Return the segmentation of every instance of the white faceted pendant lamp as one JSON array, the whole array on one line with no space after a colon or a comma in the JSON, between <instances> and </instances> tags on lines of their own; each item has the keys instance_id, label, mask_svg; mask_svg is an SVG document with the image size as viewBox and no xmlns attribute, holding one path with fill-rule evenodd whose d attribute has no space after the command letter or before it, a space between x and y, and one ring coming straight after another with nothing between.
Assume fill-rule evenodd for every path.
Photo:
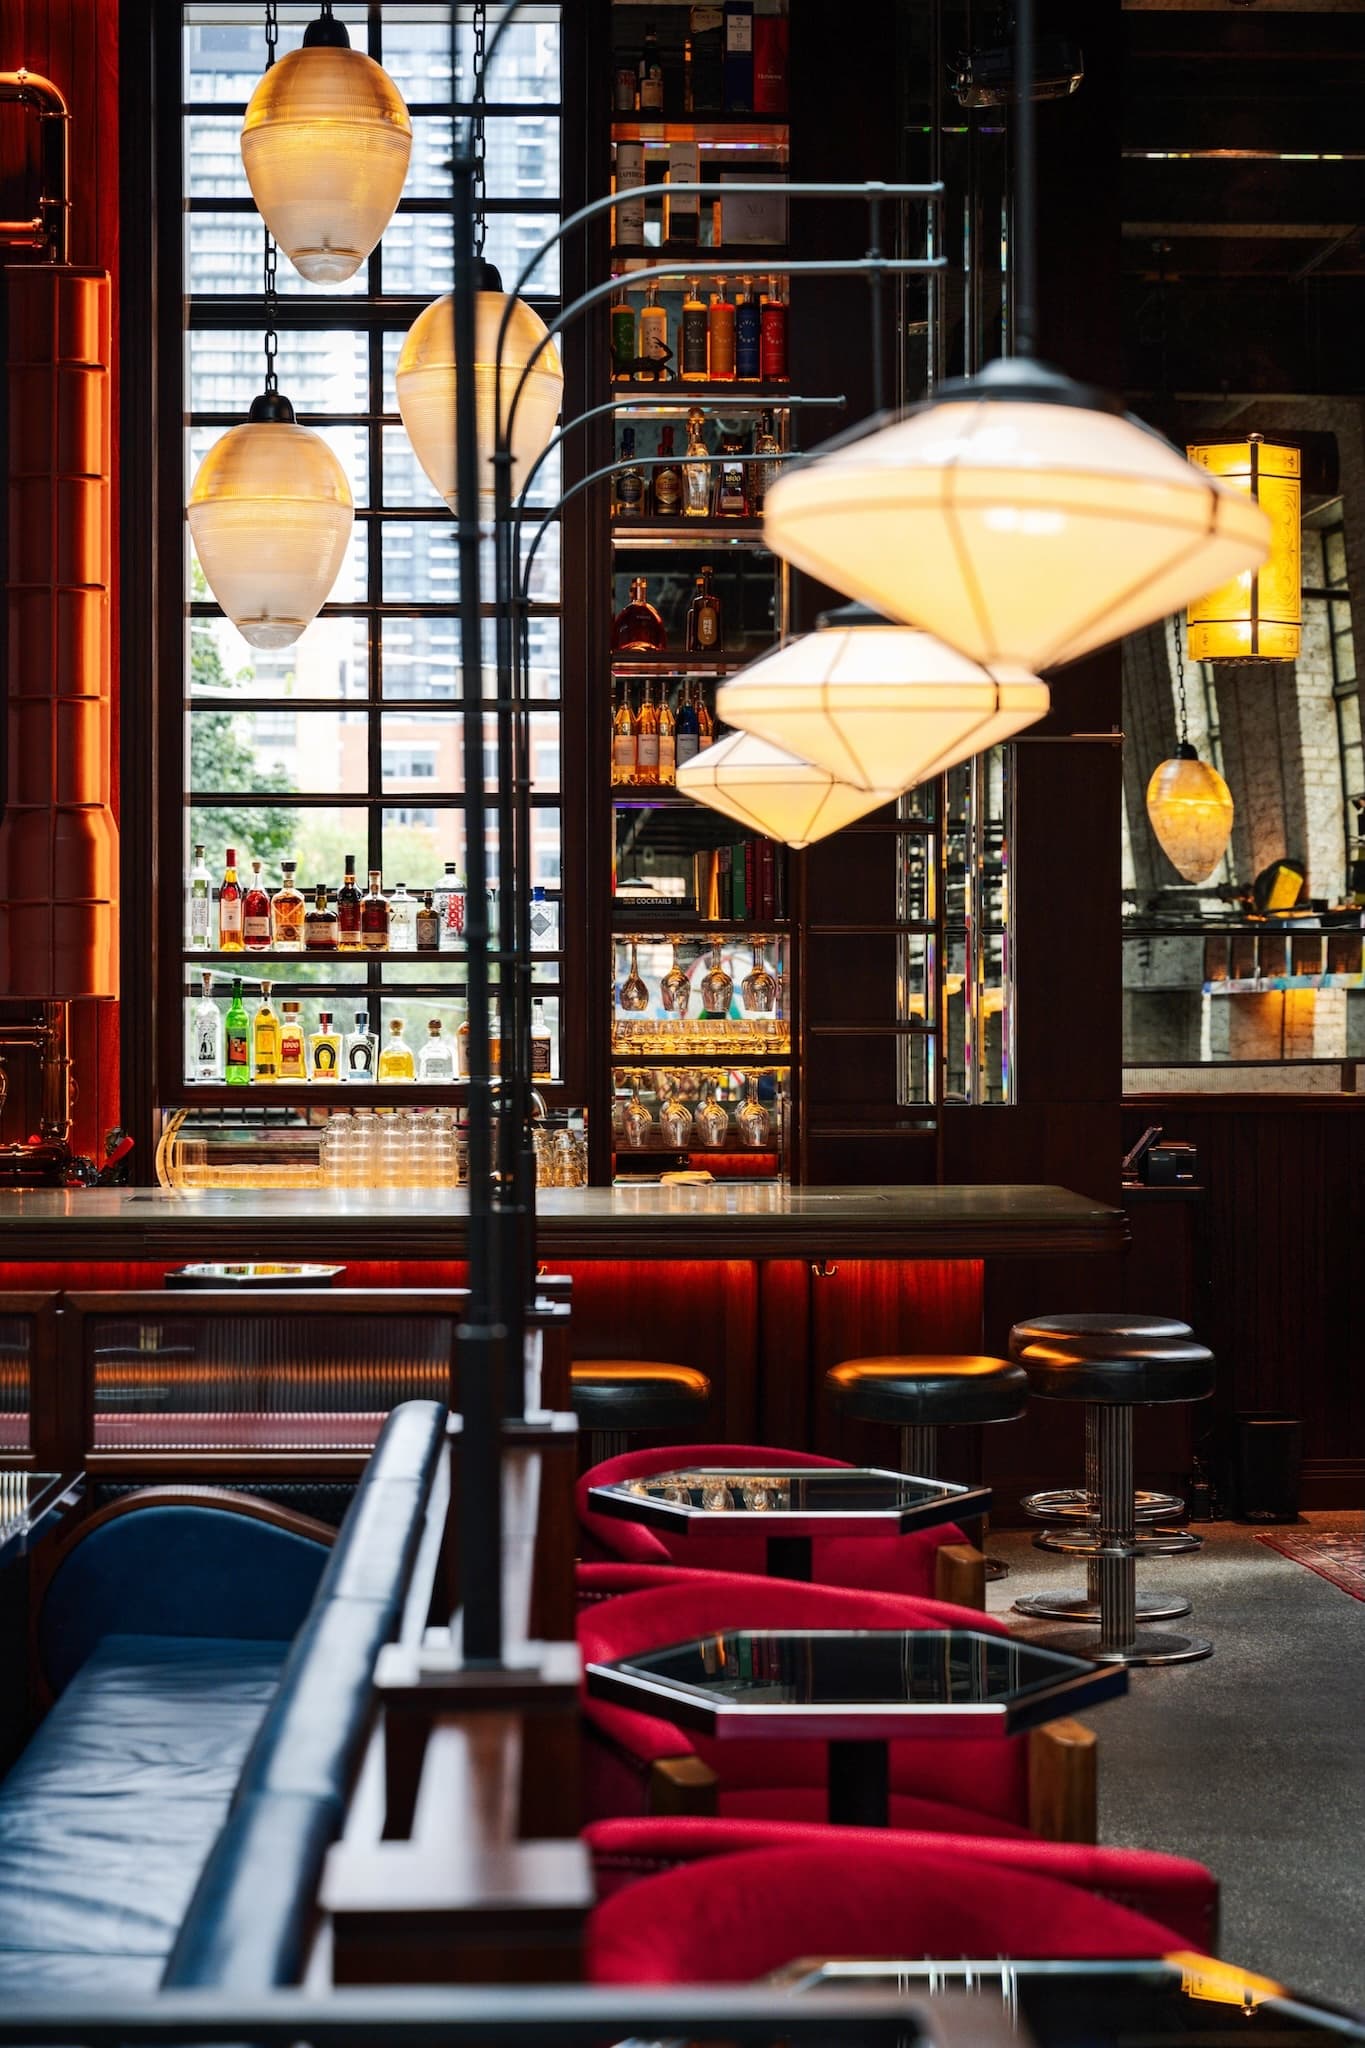
<instances>
[{"instance_id":1,"label":"white faceted pendant lamp","mask_svg":"<svg viewBox=\"0 0 1365 2048\"><path fill-rule=\"evenodd\" d=\"M819 840L894 799L900 792L890 788L866 791L839 780L824 769L748 733L736 732L697 754L677 770L676 782L678 790L754 831L798 849Z\"/></svg>"},{"instance_id":2,"label":"white faceted pendant lamp","mask_svg":"<svg viewBox=\"0 0 1365 2048\"><path fill-rule=\"evenodd\" d=\"M1046 685L1015 664L986 667L917 628L893 625L865 606L851 605L822 617L815 632L792 641L729 679L718 691L717 713L728 724L782 746L858 788L902 791L1002 741L1047 714L1051 700Z\"/></svg>"},{"instance_id":3,"label":"white faceted pendant lamp","mask_svg":"<svg viewBox=\"0 0 1365 2048\"><path fill-rule=\"evenodd\" d=\"M401 195L412 147L412 128L406 105L387 73L366 54L350 47L347 31L327 10L304 31L303 47L272 63L259 82L248 105L240 140L244 167L258 209L271 234L302 276L313 283L334 284L351 277L378 243Z\"/></svg>"},{"instance_id":4,"label":"white faceted pendant lamp","mask_svg":"<svg viewBox=\"0 0 1365 2048\"><path fill-rule=\"evenodd\" d=\"M353 525L353 498L342 464L318 434L297 424L289 400L270 390L253 402L248 422L228 430L210 449L199 466L189 497L188 522L203 571L216 599L250 645L264 649L283 648L298 639L326 599L341 567Z\"/></svg>"}]
</instances>

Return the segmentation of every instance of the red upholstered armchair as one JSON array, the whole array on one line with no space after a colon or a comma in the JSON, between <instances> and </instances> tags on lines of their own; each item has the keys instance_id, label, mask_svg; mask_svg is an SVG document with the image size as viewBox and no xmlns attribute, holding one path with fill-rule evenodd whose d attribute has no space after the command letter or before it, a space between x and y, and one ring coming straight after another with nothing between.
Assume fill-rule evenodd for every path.
<instances>
[{"instance_id":1,"label":"red upholstered armchair","mask_svg":"<svg viewBox=\"0 0 1365 2048\"><path fill-rule=\"evenodd\" d=\"M1188 1948L1188 1939L1170 1925L1059 1877L909 1837L866 1830L826 1829L817 1842L747 1849L650 1877L605 1899L589 1919L586 1974L595 1983L748 1982L801 1958L836 1955L906 1960L976 1958L1145 1959Z\"/></svg>"},{"instance_id":2,"label":"red upholstered armchair","mask_svg":"<svg viewBox=\"0 0 1365 2048\"><path fill-rule=\"evenodd\" d=\"M688 1466L831 1467L843 1461L772 1447L725 1444L650 1446L603 1461L578 1478L576 1500L584 1560L676 1565L707 1570L762 1574L766 1568L766 1540L763 1530L673 1539L643 1525L607 1517L588 1509L588 1489ZM822 1584L956 1601L960 1605L984 1609L984 1560L955 1524L945 1524L928 1530L881 1538L816 1538L813 1551L813 1578Z\"/></svg>"},{"instance_id":3,"label":"red upholstered armchair","mask_svg":"<svg viewBox=\"0 0 1365 2048\"><path fill-rule=\"evenodd\" d=\"M723 1743L676 1728L670 1722L587 1696L585 1689L584 1814L590 1820L650 1814L717 1815L729 1820L823 1822L826 1811L826 1752L821 1744L798 1741ZM1009 1740L907 1739L891 1745L891 1825L926 1832L1092 1842L1095 1836L1095 1742L1081 1724L1064 1720ZM584 1664L604 1662L733 1628L791 1627L892 1629L967 1626L1006 1636L1011 1632L995 1618L940 1602L736 1574L659 1573L673 1581L582 1608L577 1633ZM580 1566L580 1596L595 1569Z\"/></svg>"}]
</instances>

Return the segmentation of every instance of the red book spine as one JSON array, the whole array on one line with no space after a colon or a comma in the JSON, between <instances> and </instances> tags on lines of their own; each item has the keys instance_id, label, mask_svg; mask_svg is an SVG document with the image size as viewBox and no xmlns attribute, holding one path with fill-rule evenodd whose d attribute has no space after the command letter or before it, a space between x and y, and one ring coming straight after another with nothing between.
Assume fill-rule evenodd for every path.
<instances>
[{"instance_id":1,"label":"red book spine","mask_svg":"<svg viewBox=\"0 0 1365 2048\"><path fill-rule=\"evenodd\" d=\"M760 919L769 920L775 916L774 873L774 848L772 840L764 839L759 844L758 912Z\"/></svg>"},{"instance_id":2,"label":"red book spine","mask_svg":"<svg viewBox=\"0 0 1365 2048\"><path fill-rule=\"evenodd\" d=\"M744 881L745 901L744 916L752 916L759 909L759 893L757 872L758 848L755 841L750 839L745 844Z\"/></svg>"}]
</instances>

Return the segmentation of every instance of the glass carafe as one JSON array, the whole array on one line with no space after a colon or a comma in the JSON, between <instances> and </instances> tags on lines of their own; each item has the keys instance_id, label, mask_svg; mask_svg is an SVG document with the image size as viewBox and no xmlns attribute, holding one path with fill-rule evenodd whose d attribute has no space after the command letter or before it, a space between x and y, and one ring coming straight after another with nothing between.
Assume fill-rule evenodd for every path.
<instances>
[{"instance_id":1,"label":"glass carafe","mask_svg":"<svg viewBox=\"0 0 1365 2048\"><path fill-rule=\"evenodd\" d=\"M621 984L619 995L620 1008L625 1012L637 1014L648 1008L649 998L647 986L639 974L637 945L632 944L630 950L630 964L628 977Z\"/></svg>"},{"instance_id":2,"label":"glass carafe","mask_svg":"<svg viewBox=\"0 0 1365 2048\"><path fill-rule=\"evenodd\" d=\"M768 1110L758 1101L758 1076L752 1073L747 1080L746 1098L736 1115L736 1125L741 1141L749 1147L761 1148L767 1144L771 1128L771 1118Z\"/></svg>"},{"instance_id":3,"label":"glass carafe","mask_svg":"<svg viewBox=\"0 0 1365 2048\"><path fill-rule=\"evenodd\" d=\"M704 1085L702 1102L693 1119L693 1130L696 1140L705 1146L713 1149L723 1144L728 1131L729 1118L725 1108L715 1100L716 1081L708 1080Z\"/></svg>"},{"instance_id":4,"label":"glass carafe","mask_svg":"<svg viewBox=\"0 0 1365 2048\"><path fill-rule=\"evenodd\" d=\"M660 997L665 1011L681 1020L686 1018L692 992L690 980L679 963L676 944L673 949L672 965L660 982Z\"/></svg>"},{"instance_id":5,"label":"glass carafe","mask_svg":"<svg viewBox=\"0 0 1365 2048\"><path fill-rule=\"evenodd\" d=\"M712 1018L727 1017L733 992L733 980L723 966L720 946L713 946L710 952L707 971L701 983L700 994L703 1013Z\"/></svg>"}]
</instances>

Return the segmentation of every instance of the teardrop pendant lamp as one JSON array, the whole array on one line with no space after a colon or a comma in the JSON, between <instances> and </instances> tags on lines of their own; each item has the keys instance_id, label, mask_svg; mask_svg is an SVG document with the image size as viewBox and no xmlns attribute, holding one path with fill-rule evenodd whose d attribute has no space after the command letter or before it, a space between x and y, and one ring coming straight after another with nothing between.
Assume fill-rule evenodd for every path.
<instances>
[{"instance_id":1,"label":"teardrop pendant lamp","mask_svg":"<svg viewBox=\"0 0 1365 2048\"><path fill-rule=\"evenodd\" d=\"M727 680L717 694L717 712L727 723L785 748L858 788L904 790L1008 738L1046 714L1051 704L1047 686L1017 665L986 668L917 628L893 625L864 605L851 605L820 616L816 631L791 641Z\"/></svg>"},{"instance_id":2,"label":"teardrop pendant lamp","mask_svg":"<svg viewBox=\"0 0 1365 2048\"><path fill-rule=\"evenodd\" d=\"M364 52L351 49L347 30L324 4L320 17L305 29L302 47L269 64L248 104L240 139L243 163L255 203L270 232L302 276L312 283L335 284L352 276L380 240L400 197L411 154L412 128L406 104L387 73Z\"/></svg>"},{"instance_id":3,"label":"teardrop pendant lamp","mask_svg":"<svg viewBox=\"0 0 1365 2048\"><path fill-rule=\"evenodd\" d=\"M901 792L890 788L871 790L854 787L808 761L751 734L737 731L697 754L677 770L676 783L678 790L754 831L798 849L821 840L864 815L892 801Z\"/></svg>"},{"instance_id":4,"label":"teardrop pendant lamp","mask_svg":"<svg viewBox=\"0 0 1365 2048\"><path fill-rule=\"evenodd\" d=\"M1195 885L1210 879L1229 844L1235 813L1233 798L1224 778L1212 764L1201 761L1189 739L1182 636L1179 619L1174 623L1178 740L1174 755L1157 766L1147 785L1146 805L1152 828L1163 850L1184 880Z\"/></svg>"}]
</instances>

